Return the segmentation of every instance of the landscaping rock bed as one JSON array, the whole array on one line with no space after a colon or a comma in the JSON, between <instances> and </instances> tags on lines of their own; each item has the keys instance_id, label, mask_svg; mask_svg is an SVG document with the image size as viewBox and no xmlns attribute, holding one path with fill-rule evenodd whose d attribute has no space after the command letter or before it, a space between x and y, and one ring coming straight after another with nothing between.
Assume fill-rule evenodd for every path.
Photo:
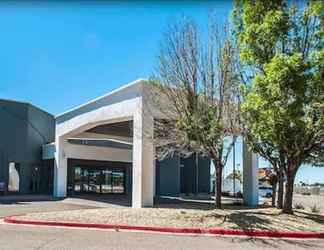
<instances>
[{"instance_id":1,"label":"landscaping rock bed","mask_svg":"<svg viewBox=\"0 0 324 250\"><path fill-rule=\"evenodd\" d=\"M281 214L280 210L273 208L243 209L234 209L227 208L223 210L217 209L210 209L206 210L196 209L168 208L148 208L136 209L119 207L121 208L107 208L67 211L56 212L38 213L21 216L19 218L25 220L30 220L70 222L92 223L119 224L153 226L182 227L203 227L207 228L214 227L219 227L235 229L255 229L276 230L299 231L324 231L324 216L303 211L296 211L294 215Z\"/></svg>"}]
</instances>

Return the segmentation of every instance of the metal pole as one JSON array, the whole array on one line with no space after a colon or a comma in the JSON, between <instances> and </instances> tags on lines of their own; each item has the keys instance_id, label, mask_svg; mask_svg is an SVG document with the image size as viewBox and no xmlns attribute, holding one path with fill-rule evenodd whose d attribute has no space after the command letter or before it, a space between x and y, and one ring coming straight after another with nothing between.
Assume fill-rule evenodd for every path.
<instances>
[{"instance_id":1,"label":"metal pole","mask_svg":"<svg viewBox=\"0 0 324 250\"><path fill-rule=\"evenodd\" d=\"M233 196L236 197L235 188L235 143L234 141L233 150Z\"/></svg>"}]
</instances>

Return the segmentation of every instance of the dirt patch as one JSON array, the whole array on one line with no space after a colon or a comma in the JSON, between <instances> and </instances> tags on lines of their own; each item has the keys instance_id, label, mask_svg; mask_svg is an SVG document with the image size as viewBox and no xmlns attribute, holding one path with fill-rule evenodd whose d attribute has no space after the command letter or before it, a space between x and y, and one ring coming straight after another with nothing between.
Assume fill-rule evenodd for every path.
<instances>
[{"instance_id":1,"label":"dirt patch","mask_svg":"<svg viewBox=\"0 0 324 250\"><path fill-rule=\"evenodd\" d=\"M237 229L256 229L279 230L295 231L299 230L306 231L324 231L324 215L310 213L302 211L295 211L295 215L290 215L282 214L279 209L271 208L247 209L224 209L226 210L214 209L207 210L191 209L159 208L144 208L140 209L126 208L102 208L98 209L94 209L54 212L41 213L26 215L19 218L29 220L54 221L94 223L118 224L139 225L164 226L179 227L219 227Z\"/></svg>"}]
</instances>

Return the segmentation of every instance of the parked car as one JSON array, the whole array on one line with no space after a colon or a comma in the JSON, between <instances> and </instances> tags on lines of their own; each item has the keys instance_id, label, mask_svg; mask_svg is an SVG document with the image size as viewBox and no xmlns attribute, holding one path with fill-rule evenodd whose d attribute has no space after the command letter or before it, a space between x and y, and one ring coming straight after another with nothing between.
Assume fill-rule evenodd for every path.
<instances>
[{"instance_id":1,"label":"parked car","mask_svg":"<svg viewBox=\"0 0 324 250\"><path fill-rule=\"evenodd\" d=\"M265 197L269 198L272 197L273 192L272 187L268 186L260 186L259 189L259 194L261 197Z\"/></svg>"}]
</instances>

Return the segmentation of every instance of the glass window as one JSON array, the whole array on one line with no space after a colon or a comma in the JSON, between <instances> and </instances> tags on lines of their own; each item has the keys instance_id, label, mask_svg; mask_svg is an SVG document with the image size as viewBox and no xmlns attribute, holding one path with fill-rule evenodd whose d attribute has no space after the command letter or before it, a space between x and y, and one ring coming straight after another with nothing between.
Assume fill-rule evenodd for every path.
<instances>
[{"instance_id":1,"label":"glass window","mask_svg":"<svg viewBox=\"0 0 324 250\"><path fill-rule=\"evenodd\" d=\"M104 170L103 171L103 180L102 189L102 193L111 193L112 191L112 171L107 169L106 169Z\"/></svg>"},{"instance_id":2,"label":"glass window","mask_svg":"<svg viewBox=\"0 0 324 250\"><path fill-rule=\"evenodd\" d=\"M19 192L19 184L20 180L19 171L19 163L11 162L9 164L9 173L8 190L10 192Z\"/></svg>"},{"instance_id":3,"label":"glass window","mask_svg":"<svg viewBox=\"0 0 324 250\"><path fill-rule=\"evenodd\" d=\"M112 176L113 174L113 193L124 193L124 172L122 171L113 171Z\"/></svg>"},{"instance_id":4,"label":"glass window","mask_svg":"<svg viewBox=\"0 0 324 250\"><path fill-rule=\"evenodd\" d=\"M125 175L123 169L114 169L107 167L101 167L75 166L74 171L74 192L101 193L106 194L113 193L125 193Z\"/></svg>"},{"instance_id":5,"label":"glass window","mask_svg":"<svg viewBox=\"0 0 324 250\"><path fill-rule=\"evenodd\" d=\"M76 166L75 169L74 184L74 191L79 192L81 191L81 184L82 186L81 179L81 168L78 166Z\"/></svg>"}]
</instances>

